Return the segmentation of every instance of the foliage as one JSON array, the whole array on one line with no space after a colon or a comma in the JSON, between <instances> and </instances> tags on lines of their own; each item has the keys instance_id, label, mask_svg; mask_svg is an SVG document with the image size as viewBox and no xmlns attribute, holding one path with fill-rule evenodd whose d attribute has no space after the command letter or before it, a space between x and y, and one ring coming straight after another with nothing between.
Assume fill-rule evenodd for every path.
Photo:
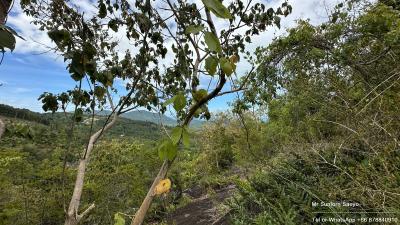
<instances>
[{"instance_id":1,"label":"foliage","mask_svg":"<svg viewBox=\"0 0 400 225\"><path fill-rule=\"evenodd\" d=\"M297 27L289 30L287 35L279 38L267 47L258 49L256 62L258 65L257 78L252 81L252 87L245 95L245 104L268 104L268 120L265 126L267 140L273 140L277 147L274 152L261 163L248 182L238 183L239 193L236 199L231 202L231 206L234 211L232 215L236 224L310 224L314 216L313 211L322 209L331 213L348 211L348 208L320 208L310 209L310 201L321 202L337 202L344 201L360 203L360 207L353 209L363 212L398 212L398 167L399 159L398 150L399 124L398 116L399 108L393 103L399 101L399 70L397 66L399 47L398 30L400 22L399 11L378 2L363 8L358 5L338 5L331 17L331 21L315 27L306 21L300 21ZM357 17L353 12L360 10Z\"/></svg>"},{"instance_id":2,"label":"foliage","mask_svg":"<svg viewBox=\"0 0 400 225\"><path fill-rule=\"evenodd\" d=\"M0 197L0 224L59 224L63 222L64 218L63 208L67 202L66 196L70 193L72 187L75 169L75 163L80 151L84 147L90 127L84 124L77 125L70 151L66 153L68 135L68 123L63 114L34 114L45 120L49 117L50 126L30 121L11 118L4 118L7 129L14 130L14 126L26 128L34 133L33 137L25 135L18 135L14 132L7 131L0 142L0 168L1 178L0 186L1 190ZM155 170L160 164L154 149L158 133L158 126L152 123L132 121L125 119L106 136L106 141L100 143L89 169L83 205L89 204L92 200L96 202L96 208L88 219L87 224L112 224L114 212L125 212L131 216L134 212L127 205L139 204L140 199L144 196ZM63 174L64 157L66 157L66 169ZM103 162L111 162L108 167L102 166ZM121 135L130 138L122 141ZM141 141L130 141L135 137ZM99 119L98 126L102 125Z\"/></svg>"},{"instance_id":3,"label":"foliage","mask_svg":"<svg viewBox=\"0 0 400 225\"><path fill-rule=\"evenodd\" d=\"M25 120L32 121L45 124L46 125L50 124L49 123L49 121L44 117L39 114L26 109L22 109L14 108L14 107L2 104L0 104L0 115L3 116L13 118L17 118Z\"/></svg>"},{"instance_id":4,"label":"foliage","mask_svg":"<svg viewBox=\"0 0 400 225\"><path fill-rule=\"evenodd\" d=\"M115 213L122 212L128 215L132 215L135 213L130 206L139 204L141 200L146 194L147 188L153 177L160 163L151 145L147 144L146 145L136 141L130 140L113 139L99 143L97 150L93 155L92 162L89 167L87 172L88 176L85 184L83 204L89 204L92 202L96 202L96 208L83 224L113 224Z\"/></svg>"},{"instance_id":5,"label":"foliage","mask_svg":"<svg viewBox=\"0 0 400 225\"><path fill-rule=\"evenodd\" d=\"M4 53L6 48L12 51L15 49L16 39L15 37L18 37L24 40L24 38L19 35L18 35L16 31L10 27L6 25L0 24L0 52Z\"/></svg>"},{"instance_id":6,"label":"foliage","mask_svg":"<svg viewBox=\"0 0 400 225\"><path fill-rule=\"evenodd\" d=\"M228 59L245 52L245 42L250 43L252 37L259 34L274 24L280 28L280 17L291 13L292 9L286 1L276 11L272 8L266 9L264 4L259 3L244 5L242 1L235 1L226 6L218 0L203 0L204 7L184 1L171 2L167 0L164 7L157 7L149 1L108 1L98 0L98 13L87 15L71 2L65 1L40 1L21 1L21 6L25 13L33 18L33 23L39 26L41 30L46 31L56 46L55 50L63 56L72 79L77 82L74 89L58 94L44 92L39 98L43 103L42 110L54 112L61 109L65 112L68 104L72 103L75 109L72 123L81 121L84 111L94 114L96 107L101 108L107 103L112 106L114 119L119 115L138 107L144 107L149 110L156 109L164 113L171 102L179 120L180 130L174 130L174 139L170 138L160 144L159 157L167 163L175 159L178 145L182 141L186 146L190 141L185 126L189 125L194 116L210 119L210 113L207 106L208 102L218 96L227 82L234 82L229 78L236 70L237 60ZM219 64L211 63L211 68L205 69L217 73L219 78L212 91L204 90L198 93L201 77L206 76L201 70L201 64L207 56L218 60ZM82 191L75 189L67 214L66 224L77 224L82 218L78 213ZM93 136L80 160L83 169L78 171L76 187L81 189L87 161L93 146L104 130L100 130L98 134ZM115 106L112 101L109 90L117 92L113 84L117 79L125 81L127 93L121 96L119 101ZM131 44L120 60L119 48L127 48L113 36L120 28L127 32L125 37ZM230 19L228 28L217 30L211 13L219 18ZM172 40L172 63L166 64L161 63L166 56L168 39ZM138 221L132 224L141 224L149 204L144 204L137 214ZM166 6L172 15L167 16L164 12ZM145 201L152 201L152 197L146 197ZM89 87L81 86L86 81ZM103 126L112 126L114 121ZM160 66L164 67L163 71L158 70ZM236 32L239 28L245 32ZM170 168L168 163L164 170Z\"/></svg>"}]
</instances>

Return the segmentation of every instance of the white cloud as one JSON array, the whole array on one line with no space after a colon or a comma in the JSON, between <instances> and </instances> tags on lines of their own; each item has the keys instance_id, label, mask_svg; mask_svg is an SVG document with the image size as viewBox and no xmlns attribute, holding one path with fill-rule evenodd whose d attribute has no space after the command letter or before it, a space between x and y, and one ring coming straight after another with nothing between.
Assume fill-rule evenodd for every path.
<instances>
[{"instance_id":1,"label":"white cloud","mask_svg":"<svg viewBox=\"0 0 400 225\"><path fill-rule=\"evenodd\" d=\"M54 47L54 45L48 37L46 31L40 31L38 27L31 23L32 22L32 18L24 14L20 6L19 0L17 0L14 5L12 12L8 17L7 24L16 30L20 35L26 39L26 41L19 38L17 38L15 53L35 54L44 52L49 49L46 47ZM50 57L54 57L54 54L48 53L47 55Z\"/></svg>"},{"instance_id":2,"label":"white cloud","mask_svg":"<svg viewBox=\"0 0 400 225\"><path fill-rule=\"evenodd\" d=\"M286 29L296 26L296 21L300 19L310 19L311 24L319 24L327 20L328 11L340 1L336 0L326 0L322 1L316 0L289 0L289 4L293 6L293 13L286 18L282 18L281 25L281 29L271 27L264 33L254 38L252 43L247 46L248 51L253 52L259 46L266 46L272 41L274 37L284 34ZM23 13L20 7L19 0L17 0L14 5L12 12L8 19L8 25L16 29L26 40L17 39L17 44L15 52L25 54L35 54L47 51L49 47L55 47L49 38L46 31L40 31L38 27L32 24L32 19ZM126 38L126 28L121 27L115 35L119 43L118 50L121 57L127 49L134 53L138 50L133 45L133 43ZM73 0L71 3L77 6L89 16L97 12L95 2L88 0ZM171 50L172 40L167 40L165 44L169 51L165 59L159 61L167 66L173 63L174 56ZM249 70L250 66L245 60L241 60L237 67L239 76ZM277 8L284 0L274 0L270 1L256 0L253 3L260 2L264 3L268 7ZM8 99L8 103L16 106L21 105L28 105L26 99ZM219 19L214 17L214 21L216 25L217 29L221 29L227 25L225 20ZM201 77L201 88L207 88L209 81L209 77ZM61 62L62 58L51 52L43 54L52 59L57 58L57 62ZM165 18L170 15L170 11L160 10L161 15ZM156 1L156 6L161 7L168 8L166 4L161 1ZM197 4L202 5L201 0L193 0ZM26 91L21 87L18 91L22 93ZM32 107L37 108L37 102L34 102ZM119 86L126 82L118 81ZM171 27L173 33L177 27ZM162 70L162 65L159 69Z\"/></svg>"},{"instance_id":3,"label":"white cloud","mask_svg":"<svg viewBox=\"0 0 400 225\"><path fill-rule=\"evenodd\" d=\"M13 92L18 94L22 93L26 93L31 92L31 89L20 87L16 88Z\"/></svg>"},{"instance_id":4,"label":"white cloud","mask_svg":"<svg viewBox=\"0 0 400 225\"><path fill-rule=\"evenodd\" d=\"M264 46L270 42L274 36L284 33L285 29L292 27L296 24L295 20L309 18L311 23L318 24L327 19L327 11L340 1L336 0L326 0L322 1L318 0L289 0L289 4L293 5L293 13L286 18L282 18L282 29L271 28L266 32L254 39L253 43L248 46L249 51L254 51L257 46ZM17 47L15 51L19 53L27 53L27 54L43 52L49 49L46 47L54 47L54 45L48 37L47 32L38 30L38 27L32 24L32 18L24 14L20 6L19 0L17 0L14 5L12 12L8 19L8 24L17 30L28 41L24 41L20 39L17 40ZM96 6L89 0L73 0L72 4L76 5L80 10L85 12L86 15L92 15L97 12ZM119 42L119 51L122 53L129 49L135 49L130 41L125 38L126 28L120 28L116 35ZM253 3L261 2L267 5L265 6L275 8L280 5L283 1L279 0L268 1L268 3L262 0L258 0ZM217 29L220 29L227 26L227 21L215 18L214 19ZM160 10L162 17L168 16L169 12L164 10ZM165 7L167 6L159 1L155 3L157 7ZM167 56L167 60L162 60L167 64L173 60ZM202 0L196 0L192 2L200 5ZM170 48L172 41L165 43ZM54 57L54 54L49 53L48 57Z\"/></svg>"}]
</instances>

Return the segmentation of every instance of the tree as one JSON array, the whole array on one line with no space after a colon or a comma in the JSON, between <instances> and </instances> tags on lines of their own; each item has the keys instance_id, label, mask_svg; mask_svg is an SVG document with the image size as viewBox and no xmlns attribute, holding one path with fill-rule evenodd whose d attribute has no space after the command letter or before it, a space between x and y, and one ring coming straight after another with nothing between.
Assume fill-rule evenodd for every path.
<instances>
[{"instance_id":1,"label":"tree","mask_svg":"<svg viewBox=\"0 0 400 225\"><path fill-rule=\"evenodd\" d=\"M9 12L10 12L13 5L13 1L11 0L0 0L0 50L2 54L2 59L1 57L0 64L1 64L3 60L5 51L6 48L12 51L14 50L16 42L16 38L14 37L18 37L24 40L24 38L23 38L17 34L17 32L10 27L6 25L7 17Z\"/></svg>"},{"instance_id":2,"label":"tree","mask_svg":"<svg viewBox=\"0 0 400 225\"><path fill-rule=\"evenodd\" d=\"M210 119L210 113L207 107L209 101L219 96L242 91L249 77L253 75L252 70L245 74L237 74L236 69L239 55L251 55L246 50L246 44L251 42L252 37L266 31L267 27L273 25L280 27L281 16L286 16L293 10L286 1L277 9L268 8L263 4L249 1L245 4L241 1L233 1L227 7L218 0L204 0L202 5L179 0L175 2L168 0L166 2L136 1L132 4L127 0L115 1L99 0L97 6L98 12L94 15L88 15L70 2L58 0L50 2L25 0L20 3L27 14L34 17L34 22L49 33L50 38L56 43L55 49L62 54L67 62L71 77L79 83L74 90L59 95L45 94L41 96L44 109L54 111L61 105L62 110L66 108L65 104L72 101L75 106L75 115L82 114L83 108L93 113L98 99L101 106L107 103L104 95L108 95L108 101L112 106L111 97L108 93L108 87L115 91L112 86L115 79L125 79L127 92L113 108L112 120L102 129L92 135L80 161L74 192L67 214L66 224L77 224L89 211L93 206L78 215L79 204L87 161L94 144L104 131L112 126L119 114L138 106L165 112L172 103L180 125L172 130L170 137L160 143L159 154L164 162L148 193L131 224L141 224L154 197L154 188L166 175L176 156L180 144L188 145L189 137L187 128L194 117ZM115 49L125 47L119 42L115 41L116 32L124 32L131 44L122 60L118 60L121 53ZM204 78L210 81L207 89L199 89ZM82 83L87 80L92 90L84 92ZM165 63L166 57L171 57L174 61ZM216 20L225 24L221 27L216 25ZM166 46L171 42L171 53Z\"/></svg>"},{"instance_id":3,"label":"tree","mask_svg":"<svg viewBox=\"0 0 400 225\"><path fill-rule=\"evenodd\" d=\"M248 103L268 105L268 128L273 131L277 131L276 127L285 131L285 136L289 136L295 143L296 158L288 165L296 171L302 171L307 178L320 180L304 185L314 187L320 198L351 199L376 212L397 207L399 201L398 190L394 191L395 181L388 178L397 176L399 156L394 153L399 146L399 109L396 103L400 100L399 90L400 68L396 62L400 60L399 55L400 14L399 10L390 5L379 3L365 5L360 4L350 5L339 4L330 16L331 20L316 27L307 21L299 21L298 26L289 30L288 34L275 40L267 47L258 49L256 61L257 73L243 96ZM392 192L389 203L385 194L370 194L377 189L383 193ZM346 176L335 176L326 183L327 176L332 178L333 170ZM317 164L319 168L310 173L308 168L314 168ZM337 193L337 189L344 190L356 190ZM312 151L304 150L302 146L313 149ZM325 189L319 188L318 181ZM332 147L323 147L326 143ZM283 137L276 140L282 141Z\"/></svg>"}]
</instances>

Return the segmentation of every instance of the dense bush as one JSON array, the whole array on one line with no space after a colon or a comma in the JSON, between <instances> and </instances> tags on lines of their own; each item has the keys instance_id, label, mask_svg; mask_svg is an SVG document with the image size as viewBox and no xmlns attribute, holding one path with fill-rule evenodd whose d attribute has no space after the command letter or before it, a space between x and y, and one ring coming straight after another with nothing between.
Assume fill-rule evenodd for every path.
<instances>
[{"instance_id":1,"label":"dense bush","mask_svg":"<svg viewBox=\"0 0 400 225\"><path fill-rule=\"evenodd\" d=\"M287 35L276 40L269 46L258 51L258 79L254 81L253 89L244 97L250 102L268 105L268 121L264 126L265 139L275 144L277 150L259 163L248 182L238 182L238 195L230 204L233 210L232 215L236 224L311 224L313 217L323 216L314 212L321 210L328 211L332 216L341 217L336 212L354 211L359 216L369 212L384 212L388 216L398 215L400 202L399 189L400 175L398 166L400 162L399 144L400 108L395 102L400 102L399 68L396 63L399 59L400 12L384 4L376 3L345 9L340 4L332 16L332 21L316 27L305 21L300 21L298 27L289 30ZM311 201L337 202L344 201L360 203L359 207L350 209L345 207L321 208L310 209ZM261 94L254 97L254 90ZM371 217L380 214L367 214ZM360 10L357 15L351 13ZM255 130L254 126L248 130Z\"/></svg>"}]
</instances>

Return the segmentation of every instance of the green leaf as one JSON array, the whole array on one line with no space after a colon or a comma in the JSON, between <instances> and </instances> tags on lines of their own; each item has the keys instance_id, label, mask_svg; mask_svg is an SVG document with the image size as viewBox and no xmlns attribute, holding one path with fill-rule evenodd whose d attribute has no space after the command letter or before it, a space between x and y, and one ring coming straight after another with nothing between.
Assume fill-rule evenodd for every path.
<instances>
[{"instance_id":1,"label":"green leaf","mask_svg":"<svg viewBox=\"0 0 400 225\"><path fill-rule=\"evenodd\" d=\"M9 49L12 51L16 48L15 47L16 40L13 34L7 30L2 30L1 28L0 33L0 49L8 48Z\"/></svg>"},{"instance_id":2,"label":"green leaf","mask_svg":"<svg viewBox=\"0 0 400 225\"><path fill-rule=\"evenodd\" d=\"M177 145L175 145L170 139L166 140L159 146L158 153L161 160L170 159L168 160L173 160L175 157L177 153Z\"/></svg>"},{"instance_id":3,"label":"green leaf","mask_svg":"<svg viewBox=\"0 0 400 225\"><path fill-rule=\"evenodd\" d=\"M177 154L177 145L172 144L172 141L171 144L168 145L167 152L167 156L168 160L172 161L175 157Z\"/></svg>"},{"instance_id":4,"label":"green leaf","mask_svg":"<svg viewBox=\"0 0 400 225\"><path fill-rule=\"evenodd\" d=\"M67 44L71 41L71 37L70 33L66 30L65 29L57 30L59 29L55 29L48 32L48 35L52 41L53 41L58 45L63 46L61 45Z\"/></svg>"},{"instance_id":5,"label":"green leaf","mask_svg":"<svg viewBox=\"0 0 400 225\"><path fill-rule=\"evenodd\" d=\"M81 122L83 119L83 110L81 108L77 108L79 109L76 109L74 117L75 117L75 121L77 122Z\"/></svg>"},{"instance_id":6,"label":"green leaf","mask_svg":"<svg viewBox=\"0 0 400 225\"><path fill-rule=\"evenodd\" d=\"M173 129L171 132L171 139L173 144L178 144L178 143L180 140L182 135L183 129L183 128L178 126L174 128Z\"/></svg>"},{"instance_id":7,"label":"green leaf","mask_svg":"<svg viewBox=\"0 0 400 225\"><path fill-rule=\"evenodd\" d=\"M191 33L196 34L203 30L204 28L204 26L202 25L192 25L188 26L185 30L185 34L189 34Z\"/></svg>"},{"instance_id":8,"label":"green leaf","mask_svg":"<svg viewBox=\"0 0 400 225\"><path fill-rule=\"evenodd\" d=\"M117 20L113 19L114 20L110 20L108 23L109 28L111 28L114 32L118 32L118 25Z\"/></svg>"},{"instance_id":9,"label":"green leaf","mask_svg":"<svg viewBox=\"0 0 400 225\"><path fill-rule=\"evenodd\" d=\"M202 0L204 5L219 18L232 19L232 16L227 8L218 0Z\"/></svg>"},{"instance_id":10,"label":"green leaf","mask_svg":"<svg viewBox=\"0 0 400 225\"><path fill-rule=\"evenodd\" d=\"M205 37L204 35L205 41L208 47L211 51L215 51L220 53L222 50L221 45L218 38L211 32L205 32Z\"/></svg>"},{"instance_id":11,"label":"green leaf","mask_svg":"<svg viewBox=\"0 0 400 225\"><path fill-rule=\"evenodd\" d=\"M164 143L160 145L158 149L158 153L159 157L161 160L165 160L167 157L167 152L164 146Z\"/></svg>"},{"instance_id":12,"label":"green leaf","mask_svg":"<svg viewBox=\"0 0 400 225\"><path fill-rule=\"evenodd\" d=\"M104 1L101 1L99 5L99 17L101 18L105 18L107 15L106 5L102 2Z\"/></svg>"},{"instance_id":13,"label":"green leaf","mask_svg":"<svg viewBox=\"0 0 400 225\"><path fill-rule=\"evenodd\" d=\"M281 26L280 25L281 18L279 16L275 16L274 19L274 24L280 29Z\"/></svg>"},{"instance_id":14,"label":"green leaf","mask_svg":"<svg viewBox=\"0 0 400 225\"><path fill-rule=\"evenodd\" d=\"M106 93L106 89L103 87L99 86L95 86L94 91L94 95L99 99L103 99Z\"/></svg>"},{"instance_id":15,"label":"green leaf","mask_svg":"<svg viewBox=\"0 0 400 225\"><path fill-rule=\"evenodd\" d=\"M175 101L176 96L173 97L164 102L163 105L165 107L171 104Z\"/></svg>"},{"instance_id":16,"label":"green leaf","mask_svg":"<svg viewBox=\"0 0 400 225\"><path fill-rule=\"evenodd\" d=\"M1 25L0 28L4 28L3 27L10 32L15 36L19 37L20 39L25 40L23 37L18 34L15 30L10 27L6 25Z\"/></svg>"},{"instance_id":17,"label":"green leaf","mask_svg":"<svg viewBox=\"0 0 400 225\"><path fill-rule=\"evenodd\" d=\"M195 111L194 116L196 118L198 118L202 112L203 112L201 108L199 108Z\"/></svg>"},{"instance_id":18,"label":"green leaf","mask_svg":"<svg viewBox=\"0 0 400 225\"><path fill-rule=\"evenodd\" d=\"M214 75L216 72L218 63L218 59L214 56L210 56L206 58L205 63L205 67L206 71L211 75Z\"/></svg>"},{"instance_id":19,"label":"green leaf","mask_svg":"<svg viewBox=\"0 0 400 225\"><path fill-rule=\"evenodd\" d=\"M83 44L83 49L82 47L83 53L87 58L91 59L97 54L97 50L93 45L88 42L87 42Z\"/></svg>"},{"instance_id":20,"label":"green leaf","mask_svg":"<svg viewBox=\"0 0 400 225\"><path fill-rule=\"evenodd\" d=\"M115 213L114 216L114 225L125 225L125 220L119 213Z\"/></svg>"},{"instance_id":21,"label":"green leaf","mask_svg":"<svg viewBox=\"0 0 400 225\"><path fill-rule=\"evenodd\" d=\"M220 64L221 68L225 74L229 76L233 73L234 69L230 61L226 58L221 58L220 60Z\"/></svg>"},{"instance_id":22,"label":"green leaf","mask_svg":"<svg viewBox=\"0 0 400 225\"><path fill-rule=\"evenodd\" d=\"M193 97L196 101L200 101L202 99L207 96L208 93L207 90L203 89L199 89L201 90L197 90L194 94L193 92Z\"/></svg>"},{"instance_id":23,"label":"green leaf","mask_svg":"<svg viewBox=\"0 0 400 225\"><path fill-rule=\"evenodd\" d=\"M183 94L179 94L175 96L174 102L173 106L176 111L179 111L183 109L186 105L186 99L184 95Z\"/></svg>"},{"instance_id":24,"label":"green leaf","mask_svg":"<svg viewBox=\"0 0 400 225\"><path fill-rule=\"evenodd\" d=\"M185 147L190 147L190 139L188 131L186 125L182 130L182 142Z\"/></svg>"}]
</instances>

